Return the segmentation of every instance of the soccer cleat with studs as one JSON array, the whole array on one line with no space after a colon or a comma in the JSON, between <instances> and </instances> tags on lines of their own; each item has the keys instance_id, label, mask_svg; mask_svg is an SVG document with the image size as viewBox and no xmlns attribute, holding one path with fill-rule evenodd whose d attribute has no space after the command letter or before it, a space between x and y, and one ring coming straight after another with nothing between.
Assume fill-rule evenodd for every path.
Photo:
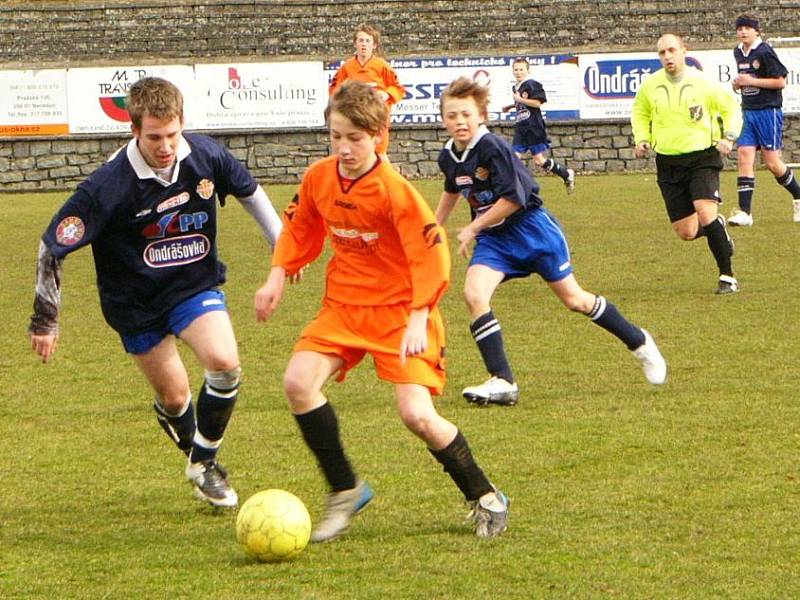
<instances>
[{"instance_id":1,"label":"soccer cleat with studs","mask_svg":"<svg viewBox=\"0 0 800 600\"><path fill-rule=\"evenodd\" d=\"M715 294L720 295L724 295L733 294L739 292L740 290L738 282L734 277L726 275L720 275L717 289L715 290Z\"/></svg>"},{"instance_id":2,"label":"soccer cleat with studs","mask_svg":"<svg viewBox=\"0 0 800 600\"><path fill-rule=\"evenodd\" d=\"M493 376L482 384L465 388L462 392L463 397L469 402L480 405L494 404L508 406L512 406L517 404L519 396L519 389L517 383L511 383L499 377Z\"/></svg>"},{"instance_id":3,"label":"soccer cleat with studs","mask_svg":"<svg viewBox=\"0 0 800 600\"><path fill-rule=\"evenodd\" d=\"M753 219L752 215L746 212L739 209L735 209L732 213L727 219L727 223L732 226L749 227L753 226Z\"/></svg>"},{"instance_id":4,"label":"soccer cleat with studs","mask_svg":"<svg viewBox=\"0 0 800 600\"><path fill-rule=\"evenodd\" d=\"M470 501L471 511L467 516L466 521L471 524L475 531L476 536L480 538L490 538L498 536L507 530L510 500L502 491L496 490L484 495L478 500Z\"/></svg>"},{"instance_id":5,"label":"soccer cleat with studs","mask_svg":"<svg viewBox=\"0 0 800 600\"><path fill-rule=\"evenodd\" d=\"M359 479L353 489L329 493L327 497L327 504L324 516L311 533L311 541L317 543L332 540L342 534L347 528L353 516L362 511L375 496L369 484Z\"/></svg>"},{"instance_id":6,"label":"soccer cleat with studs","mask_svg":"<svg viewBox=\"0 0 800 600\"><path fill-rule=\"evenodd\" d=\"M641 330L645 337L645 343L631 352L641 363L645 376L649 383L656 385L660 385L665 382L667 374L667 365L654 340L647 330Z\"/></svg>"},{"instance_id":7,"label":"soccer cleat with studs","mask_svg":"<svg viewBox=\"0 0 800 600\"><path fill-rule=\"evenodd\" d=\"M237 494L227 481L227 471L214 459L198 462L188 462L185 472L187 478L193 486L194 493L196 497L216 507L229 508L237 507L238 499Z\"/></svg>"}]
</instances>

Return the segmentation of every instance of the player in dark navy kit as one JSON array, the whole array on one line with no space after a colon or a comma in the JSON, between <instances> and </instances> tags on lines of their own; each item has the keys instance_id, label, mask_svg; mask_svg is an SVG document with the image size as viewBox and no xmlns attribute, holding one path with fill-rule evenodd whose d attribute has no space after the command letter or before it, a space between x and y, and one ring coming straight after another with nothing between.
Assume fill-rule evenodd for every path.
<instances>
[{"instance_id":1,"label":"player in dark navy kit","mask_svg":"<svg viewBox=\"0 0 800 600\"><path fill-rule=\"evenodd\" d=\"M603 297L583 290L574 277L567 242L558 223L543 206L538 185L506 140L489 132L484 123L488 117L488 89L467 78L460 78L451 83L442 95L441 110L445 126L451 137L439 155L439 166L445 177L444 190L436 211L437 222L444 224L460 196L469 201L473 220L458 233L459 251L465 258L474 239L475 246L465 280L465 297L471 317L470 328L491 378L486 383L464 389L462 394L469 402L513 405L518 401L519 390L505 353L501 328L490 307L491 298L499 285L506 280L538 273L568 309L582 313L620 339L641 362L647 381L661 385L666 379L666 364L650 334L626 320L612 303Z\"/></svg>"},{"instance_id":2,"label":"player in dark navy kit","mask_svg":"<svg viewBox=\"0 0 800 600\"><path fill-rule=\"evenodd\" d=\"M740 91L744 123L738 142L738 177L737 181L739 206L728 219L729 225L742 226L753 226L752 201L755 185L754 169L756 152L759 148L763 161L778 183L790 193L793 199L793 222L800 222L800 183L781 158L783 124L782 101L782 90L786 85L787 69L780 60L772 47L765 43L760 36L759 20L751 14L739 15L735 23L739 44L733 51L738 73L733 82L733 88Z\"/></svg>"},{"instance_id":3,"label":"player in dark navy kit","mask_svg":"<svg viewBox=\"0 0 800 600\"><path fill-rule=\"evenodd\" d=\"M503 107L504 112L516 109L516 120L515 131L512 147L519 158L523 159L526 153L530 152L535 165L547 172L555 174L562 178L569 194L573 193L575 186L575 172L545 155L550 146L550 141L547 136L545 123L540 107L548 101L542 84L529 76L530 66L526 58L515 58L512 63L512 71L517 82L512 89L514 104Z\"/></svg>"},{"instance_id":4,"label":"player in dark navy kit","mask_svg":"<svg viewBox=\"0 0 800 600\"><path fill-rule=\"evenodd\" d=\"M46 363L57 346L62 263L67 254L91 243L102 312L154 390L157 419L164 430L188 458L186 473L198 497L218 507L236 506L238 498L216 456L236 401L241 372L236 342L222 292L218 288L225 280L225 266L216 256L217 202L223 204L227 195L235 195L257 222L273 247L282 225L264 190L228 151L208 137L183 133L183 101L180 91L167 80L149 77L137 81L128 92L128 110L131 117L133 140L85 180L55 215L40 242L34 310L29 329L32 348ZM187 373L177 349L176 337L191 348L204 369L205 378L194 408Z\"/></svg>"}]
</instances>

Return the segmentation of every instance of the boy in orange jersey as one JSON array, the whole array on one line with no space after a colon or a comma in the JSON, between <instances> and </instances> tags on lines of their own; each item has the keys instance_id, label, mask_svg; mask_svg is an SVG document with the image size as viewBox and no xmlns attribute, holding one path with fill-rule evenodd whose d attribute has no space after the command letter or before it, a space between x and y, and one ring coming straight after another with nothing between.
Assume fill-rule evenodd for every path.
<instances>
[{"instance_id":1,"label":"boy in orange jersey","mask_svg":"<svg viewBox=\"0 0 800 600\"><path fill-rule=\"evenodd\" d=\"M397 409L405 426L424 441L472 506L471 516L478 537L494 537L507 527L508 498L490 482L478 466L461 431L435 411L431 394L441 394L444 384L444 330L437 304L449 284L450 258L444 230L436 224L433 213L414 187L375 153L387 108L375 89L357 82L346 82L332 97L328 112L332 156L312 164L305 173L299 191L284 213L284 230L277 243L269 277L254 297L257 320L265 321L280 303L286 281L321 254L326 237L330 239L333 256L329 262L323 308L303 331L284 375L284 387L293 413L308 447L314 454L330 488L325 515L312 532L311 541L320 542L336 538L374 496L369 484L357 477L342 447L336 414L321 390L334 374L339 382L368 353L372 355L378 377L394 384Z\"/></svg>"},{"instance_id":2,"label":"boy in orange jersey","mask_svg":"<svg viewBox=\"0 0 800 600\"><path fill-rule=\"evenodd\" d=\"M374 87L387 107L385 124L382 128L376 150L384 161L388 161L387 154L389 142L389 130L391 107L404 97L405 89L400 83L395 72L387 62L376 55L380 42L380 33L377 29L362 23L357 26L353 36L353 41L356 51L355 55L343 63L334 76L329 87L329 95L333 96L336 90L347 80L355 80Z\"/></svg>"}]
</instances>

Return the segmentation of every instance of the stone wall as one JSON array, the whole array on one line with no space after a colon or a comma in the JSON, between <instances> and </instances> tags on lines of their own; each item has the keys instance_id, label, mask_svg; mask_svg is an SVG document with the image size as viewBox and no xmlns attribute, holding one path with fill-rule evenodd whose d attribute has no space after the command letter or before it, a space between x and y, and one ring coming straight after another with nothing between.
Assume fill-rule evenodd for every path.
<instances>
[{"instance_id":1,"label":"stone wall","mask_svg":"<svg viewBox=\"0 0 800 600\"><path fill-rule=\"evenodd\" d=\"M423 0L223 0L85 1L6 2L0 5L0 68L86 65L104 61L147 62L168 59L230 58L301 57L324 59L338 58L352 50L349 41L354 24L363 20L376 25L384 34L386 51L390 56L473 53L547 53L561 51L586 52L596 50L652 48L659 31L670 30L683 34L694 49L730 46L734 37L733 22L737 14L752 9L754 3L728 0L507 0L503 2L474 0L439 1ZM776 0L758 5L758 13L769 36L797 36L800 1Z\"/></svg>"},{"instance_id":2,"label":"stone wall","mask_svg":"<svg viewBox=\"0 0 800 600\"><path fill-rule=\"evenodd\" d=\"M660 30L682 32L691 48L729 48L735 38L732 23L737 14L751 9L751 2L671 0L552 0L491 2L475 0L448 1L412 0L188 0L162 1L111 0L107 1L79 1L5 2L0 5L0 69L148 64L223 60L306 59L336 59L351 52L350 37L354 24L365 19L383 31L386 54L399 58L405 56L614 51L651 49ZM99 165L127 139L119 136L68 136L51 138L0 138L0 191L70 189ZM272 130L243 134L239 132L213 132L264 183L297 181L307 164L327 153L327 138L323 130ZM628 123L579 121L552 123L549 127L554 154L581 172L651 170L652 162L633 159ZM439 126L395 126L389 155L408 177L437 176L436 157L445 135ZM799 28L800 1L775 0L757 9L765 31L774 37L797 36ZM786 119L787 161L800 162L800 115ZM510 127L497 125L494 130L511 137Z\"/></svg>"},{"instance_id":3,"label":"stone wall","mask_svg":"<svg viewBox=\"0 0 800 600\"><path fill-rule=\"evenodd\" d=\"M77 139L63 138L14 140L0 143L0 191L49 190L66 190L72 188L107 159L110 154L128 141L127 135L98 139ZM580 173L648 171L654 169L653 160L634 159L629 124L625 122L582 121L552 123L547 127L553 144L552 155ZM225 144L237 158L241 160L261 182L267 184L296 182L308 164L326 155L328 150L327 135L323 130L306 131L290 130L248 134L236 133L214 133L214 137ZM439 175L436 159L446 137L443 129L416 125L393 129L389 155L392 161L409 178L434 177ZM786 162L800 162L800 114L787 117L784 139L787 146L785 156ZM513 126L497 125L491 129L510 138L513 134ZM734 168L735 160L728 160L729 168Z\"/></svg>"}]
</instances>

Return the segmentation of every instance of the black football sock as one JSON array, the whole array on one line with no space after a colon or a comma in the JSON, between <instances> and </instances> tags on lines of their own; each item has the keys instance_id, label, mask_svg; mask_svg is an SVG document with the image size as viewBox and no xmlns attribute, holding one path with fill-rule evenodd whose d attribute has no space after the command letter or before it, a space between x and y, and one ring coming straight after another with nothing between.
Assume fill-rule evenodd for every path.
<instances>
[{"instance_id":1,"label":"black football sock","mask_svg":"<svg viewBox=\"0 0 800 600\"><path fill-rule=\"evenodd\" d=\"M750 215L752 208L752 200L754 192L755 182L755 177L738 177L737 179L738 201L740 209Z\"/></svg>"},{"instance_id":2,"label":"black football sock","mask_svg":"<svg viewBox=\"0 0 800 600\"><path fill-rule=\"evenodd\" d=\"M174 415L169 414L161 405L158 399L155 400L153 407L156 413L158 422L161 427L170 438L184 454L188 455L191 449L196 427L194 410L190 396L182 412L178 414Z\"/></svg>"},{"instance_id":3,"label":"black football sock","mask_svg":"<svg viewBox=\"0 0 800 600\"><path fill-rule=\"evenodd\" d=\"M492 375L503 379L514 384L514 377L504 349L502 330L491 310L473 321L470 325L470 331L477 345L488 372Z\"/></svg>"},{"instance_id":4,"label":"black football sock","mask_svg":"<svg viewBox=\"0 0 800 600\"><path fill-rule=\"evenodd\" d=\"M543 165L543 169L548 172L551 172L557 175L566 181L569 175L566 167L555 161L551 158L548 158Z\"/></svg>"},{"instance_id":5,"label":"black football sock","mask_svg":"<svg viewBox=\"0 0 800 600\"><path fill-rule=\"evenodd\" d=\"M792 171L788 166L786 171L781 177L776 177L776 181L782 186L786 188L792 196L793 199L800 199L800 184L794 176Z\"/></svg>"},{"instance_id":6,"label":"black football sock","mask_svg":"<svg viewBox=\"0 0 800 600\"><path fill-rule=\"evenodd\" d=\"M477 500L485 494L494 491L494 488L476 462L465 438L459 430L451 443L441 450L433 450L429 448L430 452L439 463L443 465L444 471L448 473L463 494L466 500L471 501Z\"/></svg>"},{"instance_id":7,"label":"black football sock","mask_svg":"<svg viewBox=\"0 0 800 600\"><path fill-rule=\"evenodd\" d=\"M354 489L356 483L356 476L345 454L341 442L337 417L331 404L327 401L325 404L304 414L294 415L306 443L314 455L332 492Z\"/></svg>"},{"instance_id":8,"label":"black football sock","mask_svg":"<svg viewBox=\"0 0 800 600\"><path fill-rule=\"evenodd\" d=\"M707 225L703 226L706 232L707 242L717 264L720 275L724 275L733 276L731 260L731 244L724 224L724 220L717 218Z\"/></svg>"},{"instance_id":9,"label":"black football sock","mask_svg":"<svg viewBox=\"0 0 800 600\"><path fill-rule=\"evenodd\" d=\"M197 428L191 453L191 462L199 462L215 458L233 411L237 399L239 383L239 369L229 372L207 372L197 402Z\"/></svg>"},{"instance_id":10,"label":"black football sock","mask_svg":"<svg viewBox=\"0 0 800 600\"><path fill-rule=\"evenodd\" d=\"M587 315L593 322L610 332L624 343L629 350L634 350L644 344L645 340L645 336L641 329L637 327L627 320L618 310L614 304L608 301L602 296L597 295L595 299L595 304L591 311Z\"/></svg>"}]
</instances>

